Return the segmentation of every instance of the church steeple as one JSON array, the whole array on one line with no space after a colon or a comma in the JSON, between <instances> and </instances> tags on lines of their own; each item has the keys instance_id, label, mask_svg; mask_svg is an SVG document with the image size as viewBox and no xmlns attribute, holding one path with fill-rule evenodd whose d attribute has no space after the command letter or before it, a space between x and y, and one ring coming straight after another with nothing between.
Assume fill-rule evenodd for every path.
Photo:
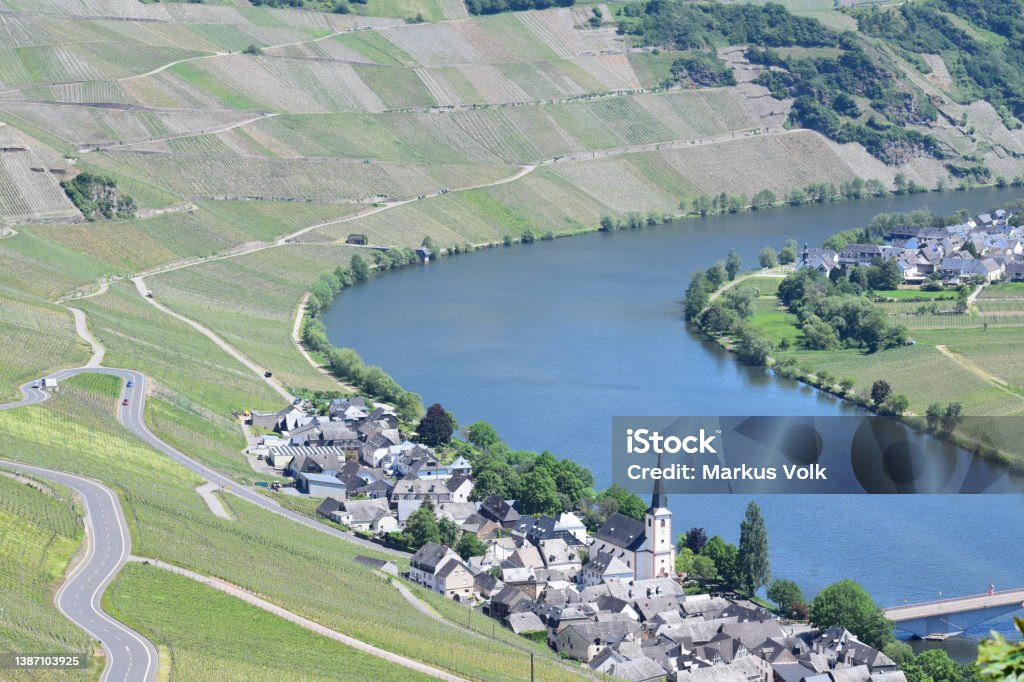
<instances>
[{"instance_id":1,"label":"church steeple","mask_svg":"<svg viewBox=\"0 0 1024 682\"><path fill-rule=\"evenodd\" d=\"M656 479L651 501L650 510L655 510L661 508L667 508L666 496L663 492L662 481L661 479ZM660 467L660 456L659 458L659 469Z\"/></svg>"}]
</instances>

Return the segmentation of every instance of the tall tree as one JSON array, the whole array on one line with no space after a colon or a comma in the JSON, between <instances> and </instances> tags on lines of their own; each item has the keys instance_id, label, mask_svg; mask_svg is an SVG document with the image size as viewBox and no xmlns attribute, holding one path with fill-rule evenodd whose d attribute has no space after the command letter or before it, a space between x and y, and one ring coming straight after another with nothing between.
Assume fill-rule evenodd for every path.
<instances>
[{"instance_id":1,"label":"tall tree","mask_svg":"<svg viewBox=\"0 0 1024 682\"><path fill-rule=\"evenodd\" d=\"M738 274L741 268L741 259L735 248L731 248L727 256L725 266L729 281L730 280L734 280Z\"/></svg>"},{"instance_id":2,"label":"tall tree","mask_svg":"<svg viewBox=\"0 0 1024 682\"><path fill-rule=\"evenodd\" d=\"M752 500L747 507L744 519L741 523L739 546L737 560L737 574L742 588L753 594L761 586L767 584L770 577L770 566L768 552L768 539L766 527L759 506Z\"/></svg>"},{"instance_id":3,"label":"tall tree","mask_svg":"<svg viewBox=\"0 0 1024 682\"><path fill-rule=\"evenodd\" d=\"M459 526L450 518L444 515L437 523L439 538L439 542L454 549L459 539Z\"/></svg>"},{"instance_id":4,"label":"tall tree","mask_svg":"<svg viewBox=\"0 0 1024 682\"><path fill-rule=\"evenodd\" d=\"M523 484L518 504L522 513L534 515L553 515L561 511L561 503L555 480L547 470L540 468L536 468L523 476Z\"/></svg>"},{"instance_id":5,"label":"tall tree","mask_svg":"<svg viewBox=\"0 0 1024 682\"><path fill-rule=\"evenodd\" d=\"M405 532L409 537L413 547L418 548L430 542L440 542L441 538L437 520L435 516L433 505L428 501L410 515L407 521Z\"/></svg>"},{"instance_id":6,"label":"tall tree","mask_svg":"<svg viewBox=\"0 0 1024 682\"><path fill-rule=\"evenodd\" d=\"M871 394L872 402L877 406L883 404L888 398L891 393L891 386L887 381L880 379L872 383Z\"/></svg>"},{"instance_id":7,"label":"tall tree","mask_svg":"<svg viewBox=\"0 0 1024 682\"><path fill-rule=\"evenodd\" d=\"M430 406L417 427L419 441L432 447L449 443L456 427L456 423L454 417L442 407L438 402Z\"/></svg>"}]
</instances>

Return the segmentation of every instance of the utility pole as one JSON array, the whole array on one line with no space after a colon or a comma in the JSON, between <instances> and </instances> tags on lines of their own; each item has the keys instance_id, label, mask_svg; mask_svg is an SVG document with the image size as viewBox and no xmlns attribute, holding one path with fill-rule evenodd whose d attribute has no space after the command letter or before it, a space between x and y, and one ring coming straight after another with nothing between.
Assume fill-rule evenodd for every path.
<instances>
[{"instance_id":1,"label":"utility pole","mask_svg":"<svg viewBox=\"0 0 1024 682\"><path fill-rule=\"evenodd\" d=\"M534 654L532 651L530 654L530 681L535 682L534 673Z\"/></svg>"}]
</instances>

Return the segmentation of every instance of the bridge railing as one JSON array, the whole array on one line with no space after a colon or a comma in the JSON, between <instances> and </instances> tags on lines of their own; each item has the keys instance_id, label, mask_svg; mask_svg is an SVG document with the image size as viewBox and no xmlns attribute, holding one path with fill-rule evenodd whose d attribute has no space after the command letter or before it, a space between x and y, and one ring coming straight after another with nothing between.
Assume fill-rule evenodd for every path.
<instances>
[{"instance_id":1,"label":"bridge railing","mask_svg":"<svg viewBox=\"0 0 1024 682\"><path fill-rule=\"evenodd\" d=\"M963 596L923 602L918 602L889 607L882 609L886 612L890 612L926 606L938 605L983 598L1004 596L1008 596L1012 594L1020 594L1024 600L1024 588L1017 588L1008 590L996 591L991 594L987 592L980 594Z\"/></svg>"}]
</instances>

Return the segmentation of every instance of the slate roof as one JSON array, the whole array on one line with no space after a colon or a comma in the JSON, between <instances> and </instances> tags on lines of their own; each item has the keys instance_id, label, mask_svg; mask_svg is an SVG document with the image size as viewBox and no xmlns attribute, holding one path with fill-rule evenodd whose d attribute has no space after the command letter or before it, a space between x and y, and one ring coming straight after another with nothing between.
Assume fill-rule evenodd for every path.
<instances>
[{"instance_id":1,"label":"slate roof","mask_svg":"<svg viewBox=\"0 0 1024 682\"><path fill-rule=\"evenodd\" d=\"M618 547L632 551L637 551L645 541L644 528L643 522L623 515L618 511L609 516L607 520L598 530L595 535L596 539Z\"/></svg>"},{"instance_id":2,"label":"slate roof","mask_svg":"<svg viewBox=\"0 0 1024 682\"><path fill-rule=\"evenodd\" d=\"M429 542L421 547L411 558L410 563L415 567L433 574L436 570L439 564L449 551L447 547L437 543Z\"/></svg>"}]
</instances>

